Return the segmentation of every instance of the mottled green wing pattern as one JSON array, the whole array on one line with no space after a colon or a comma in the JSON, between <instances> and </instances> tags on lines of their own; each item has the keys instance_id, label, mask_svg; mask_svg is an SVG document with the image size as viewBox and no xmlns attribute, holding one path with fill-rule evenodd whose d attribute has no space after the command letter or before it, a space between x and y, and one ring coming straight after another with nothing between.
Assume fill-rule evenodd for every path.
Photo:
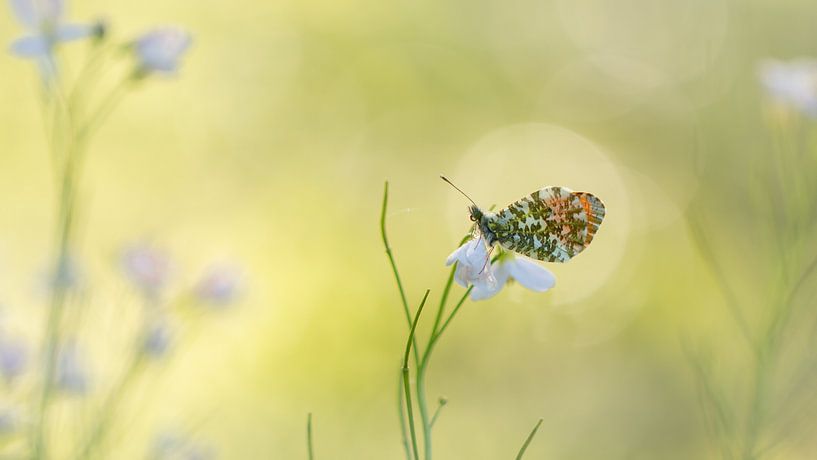
<instances>
[{"instance_id":1,"label":"mottled green wing pattern","mask_svg":"<svg viewBox=\"0 0 817 460\"><path fill-rule=\"evenodd\" d=\"M566 262L586 248L594 237L605 215L605 207L601 200L587 192L575 192L563 187L546 187L513 203L496 213L487 225L496 234L498 242L505 248L539 260L551 262Z\"/></svg>"}]
</instances>

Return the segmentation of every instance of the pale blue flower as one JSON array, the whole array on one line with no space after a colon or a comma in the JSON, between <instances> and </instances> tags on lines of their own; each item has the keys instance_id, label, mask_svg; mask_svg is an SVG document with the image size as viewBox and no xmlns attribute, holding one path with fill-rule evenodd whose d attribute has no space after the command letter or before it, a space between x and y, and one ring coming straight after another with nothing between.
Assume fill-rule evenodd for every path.
<instances>
[{"instance_id":1,"label":"pale blue flower","mask_svg":"<svg viewBox=\"0 0 817 460\"><path fill-rule=\"evenodd\" d=\"M93 33L93 28L87 25L73 24L64 22L64 15L65 9L63 0L9 0L13 13L26 30L27 34L11 43L11 51L19 57L51 60L54 47L59 44L87 37Z\"/></svg>"},{"instance_id":2,"label":"pale blue flower","mask_svg":"<svg viewBox=\"0 0 817 460\"><path fill-rule=\"evenodd\" d=\"M23 374L27 367L29 355L27 346L23 341L8 338L0 339L0 374L7 383L13 383L19 376Z\"/></svg>"},{"instance_id":3,"label":"pale blue flower","mask_svg":"<svg viewBox=\"0 0 817 460\"><path fill-rule=\"evenodd\" d=\"M162 433L155 438L150 458L154 460L213 460L216 458L215 451L210 447L194 441L190 437L178 434L168 433Z\"/></svg>"},{"instance_id":4,"label":"pale blue flower","mask_svg":"<svg viewBox=\"0 0 817 460\"><path fill-rule=\"evenodd\" d=\"M61 346L58 354L55 372L55 379L54 384L60 390L66 393L76 395L83 395L87 393L89 389L89 377L85 361L85 357L74 342L68 342Z\"/></svg>"},{"instance_id":5,"label":"pale blue flower","mask_svg":"<svg viewBox=\"0 0 817 460\"><path fill-rule=\"evenodd\" d=\"M209 268L202 278L197 282L194 292L198 300L206 304L218 307L223 307L234 301L240 295L243 279L242 273L238 268L227 265L217 265Z\"/></svg>"},{"instance_id":6,"label":"pale blue flower","mask_svg":"<svg viewBox=\"0 0 817 460\"><path fill-rule=\"evenodd\" d=\"M790 61L768 60L762 61L759 66L759 76L760 82L767 94L774 103L783 108L796 111L811 117L817 117L817 60L804 58Z\"/></svg>"},{"instance_id":7,"label":"pale blue flower","mask_svg":"<svg viewBox=\"0 0 817 460\"><path fill-rule=\"evenodd\" d=\"M170 257L162 250L148 243L142 242L127 246L122 252L121 263L124 275L148 298L154 300L159 296L169 281L172 265Z\"/></svg>"},{"instance_id":8,"label":"pale blue flower","mask_svg":"<svg viewBox=\"0 0 817 460\"><path fill-rule=\"evenodd\" d=\"M181 59L192 43L192 38L187 32L179 28L171 27L164 27L155 29L146 33L137 39L134 44L134 49L137 60L138 75L144 75L156 72L159 73L172 74L176 72L180 64Z\"/></svg>"},{"instance_id":9,"label":"pale blue flower","mask_svg":"<svg viewBox=\"0 0 817 460\"><path fill-rule=\"evenodd\" d=\"M529 259L509 251L504 251L498 260L490 263L490 255L482 238L473 238L452 253L446 261L446 265L450 265L456 262L455 278L456 282L464 287L472 284L471 300L483 300L494 296L511 280L515 280L528 289L538 292L543 292L552 288L555 284L555 277L548 269Z\"/></svg>"}]
</instances>

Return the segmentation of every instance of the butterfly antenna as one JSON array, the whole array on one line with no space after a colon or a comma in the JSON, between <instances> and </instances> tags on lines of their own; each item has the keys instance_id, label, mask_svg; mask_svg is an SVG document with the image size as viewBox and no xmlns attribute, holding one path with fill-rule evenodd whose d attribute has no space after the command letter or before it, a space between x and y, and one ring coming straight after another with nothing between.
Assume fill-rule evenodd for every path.
<instances>
[{"instance_id":1,"label":"butterfly antenna","mask_svg":"<svg viewBox=\"0 0 817 460\"><path fill-rule=\"evenodd\" d=\"M441 175L440 178L450 185L456 190L468 199L474 206L478 206L477 205L468 195L455 185L447 178L446 177Z\"/></svg>"}]
</instances>

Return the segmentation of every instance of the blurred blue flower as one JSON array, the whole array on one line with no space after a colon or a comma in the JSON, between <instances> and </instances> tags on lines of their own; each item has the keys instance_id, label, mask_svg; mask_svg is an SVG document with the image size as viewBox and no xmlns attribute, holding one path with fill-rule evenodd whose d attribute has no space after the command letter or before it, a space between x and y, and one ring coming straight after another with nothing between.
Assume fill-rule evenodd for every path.
<instances>
[{"instance_id":1,"label":"blurred blue flower","mask_svg":"<svg viewBox=\"0 0 817 460\"><path fill-rule=\"evenodd\" d=\"M138 63L138 75L146 75L154 72L170 74L175 73L179 66L182 57L192 43L192 38L186 31L173 27L156 28L144 34L135 41L134 48Z\"/></svg>"},{"instance_id":2,"label":"blurred blue flower","mask_svg":"<svg viewBox=\"0 0 817 460\"><path fill-rule=\"evenodd\" d=\"M22 424L22 420L18 411L9 407L3 407L0 411L0 437L10 436L18 431Z\"/></svg>"},{"instance_id":3,"label":"blurred blue flower","mask_svg":"<svg viewBox=\"0 0 817 460\"><path fill-rule=\"evenodd\" d=\"M234 301L239 295L241 291L243 277L242 273L237 267L225 265L217 265L209 268L198 282L194 289L194 293L197 299L206 304L219 307L223 307Z\"/></svg>"},{"instance_id":4,"label":"blurred blue flower","mask_svg":"<svg viewBox=\"0 0 817 460\"><path fill-rule=\"evenodd\" d=\"M166 321L161 320L152 322L147 329L142 346L145 354L151 357L156 358L164 356L172 343L173 335L172 331L169 325Z\"/></svg>"},{"instance_id":5,"label":"blurred blue flower","mask_svg":"<svg viewBox=\"0 0 817 460\"><path fill-rule=\"evenodd\" d=\"M516 254L510 251L504 251L496 262L489 262L490 255L481 238L473 238L452 253L446 261L446 265L450 265L456 262L455 281L464 287L472 284L471 299L475 301L487 299L495 295L511 280L515 280L528 289L538 292L547 291L555 285L555 277L548 269L527 258Z\"/></svg>"},{"instance_id":6,"label":"blurred blue flower","mask_svg":"<svg viewBox=\"0 0 817 460\"><path fill-rule=\"evenodd\" d=\"M0 340L0 374L7 383L13 383L26 369L28 362L28 349L25 343L20 340L5 338Z\"/></svg>"},{"instance_id":7,"label":"blurred blue flower","mask_svg":"<svg viewBox=\"0 0 817 460\"><path fill-rule=\"evenodd\" d=\"M811 117L817 117L817 60L809 59L800 59L789 61L770 60L763 60L759 66L759 79L762 86L773 102L783 108L801 113Z\"/></svg>"},{"instance_id":8,"label":"blurred blue flower","mask_svg":"<svg viewBox=\"0 0 817 460\"><path fill-rule=\"evenodd\" d=\"M156 437L151 452L150 458L154 460L212 460L216 458L215 452L211 447L195 442L186 436L170 433L162 433Z\"/></svg>"},{"instance_id":9,"label":"blurred blue flower","mask_svg":"<svg viewBox=\"0 0 817 460\"><path fill-rule=\"evenodd\" d=\"M146 297L152 300L156 300L166 286L170 278L171 268L171 259L165 252L148 243L142 242L127 246L122 252L121 265L125 275Z\"/></svg>"},{"instance_id":10,"label":"blurred blue flower","mask_svg":"<svg viewBox=\"0 0 817 460\"><path fill-rule=\"evenodd\" d=\"M26 58L44 58L50 61L53 49L57 44L87 37L92 34L93 28L86 25L64 23L64 0L9 0L13 11L17 19L26 29L29 34L14 41L11 46L11 50L15 55Z\"/></svg>"},{"instance_id":11,"label":"blurred blue flower","mask_svg":"<svg viewBox=\"0 0 817 460\"><path fill-rule=\"evenodd\" d=\"M89 389L89 378L84 358L75 342L67 342L60 347L55 372L55 384L58 389L66 393L76 395L83 395L87 393Z\"/></svg>"}]
</instances>

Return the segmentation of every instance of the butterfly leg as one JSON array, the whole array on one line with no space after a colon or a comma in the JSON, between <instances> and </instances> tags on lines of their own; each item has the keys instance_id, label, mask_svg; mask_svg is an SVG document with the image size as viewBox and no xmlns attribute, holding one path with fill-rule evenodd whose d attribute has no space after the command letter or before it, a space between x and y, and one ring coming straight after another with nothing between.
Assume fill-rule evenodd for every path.
<instances>
[{"instance_id":1,"label":"butterfly leg","mask_svg":"<svg viewBox=\"0 0 817 460\"><path fill-rule=\"evenodd\" d=\"M481 270L480 269L479 275L481 275L485 270L491 258L492 253L495 248L495 246L491 246L491 247L489 251L486 256L485 262Z\"/></svg>"}]
</instances>

